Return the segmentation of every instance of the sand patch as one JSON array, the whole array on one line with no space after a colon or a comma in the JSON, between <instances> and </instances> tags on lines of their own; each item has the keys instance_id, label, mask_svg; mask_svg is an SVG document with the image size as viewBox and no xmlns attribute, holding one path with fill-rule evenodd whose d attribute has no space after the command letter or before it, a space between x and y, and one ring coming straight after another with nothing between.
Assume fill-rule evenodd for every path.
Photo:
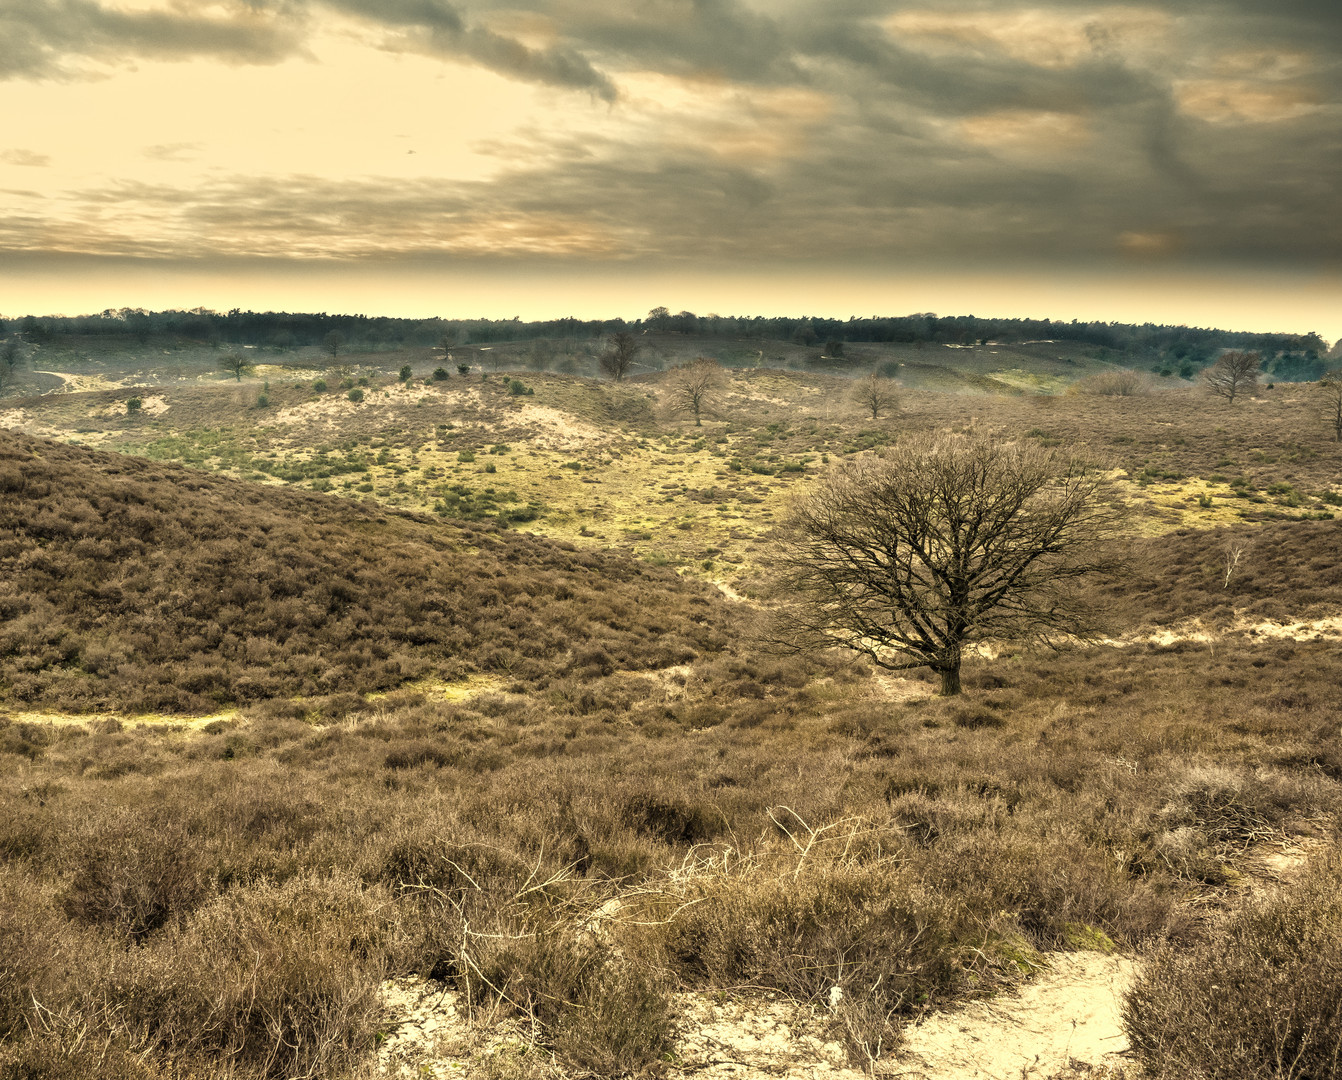
<instances>
[{"instance_id":1,"label":"sand patch","mask_svg":"<svg viewBox=\"0 0 1342 1080\"><path fill-rule=\"evenodd\" d=\"M1015 992L932 1016L904 1030L904 1041L894 1053L876 1062L875 1075L913 1080L1042 1080L1071 1066L1118 1066L1128 1045L1119 1018L1122 996L1132 983L1136 967L1130 959L1093 953L1060 953L1049 956L1049 966ZM871 1075L850 1063L829 1010L822 1004L803 1004L769 993L743 996L706 992L673 995L674 1032L671 1052L657 1074L673 1080L695 1078L759 1080L766 1078L852 1080ZM378 1072L388 1077L457 1077L493 1058L523 1055L538 1063L550 1057L515 1026L471 1025L459 994L438 983L413 977L391 980L381 985L385 1016L378 1054Z\"/></svg>"},{"instance_id":2,"label":"sand patch","mask_svg":"<svg viewBox=\"0 0 1342 1080\"><path fill-rule=\"evenodd\" d=\"M33 369L36 374L46 374L63 380L63 386L53 393L73 393L91 391L118 390L124 387L124 380L108 378L102 375L81 374Z\"/></svg>"},{"instance_id":3,"label":"sand patch","mask_svg":"<svg viewBox=\"0 0 1342 1080\"><path fill-rule=\"evenodd\" d=\"M819 1077L847 1080L868 1075L850 1066L844 1047L829 1034L830 1025L824 1009L768 997L734 998L708 993L676 995L677 1024L672 1053L677 1063L666 1071L669 1077L751 1078L758 1077L810 1078Z\"/></svg>"},{"instance_id":4,"label":"sand patch","mask_svg":"<svg viewBox=\"0 0 1342 1080\"><path fill-rule=\"evenodd\" d=\"M15 722L67 727L113 723L127 729L160 727L198 731L212 723L233 721L237 716L237 710L230 710L206 716L189 717L154 714L124 714L112 712L78 715L37 712L8 713L8 718Z\"/></svg>"},{"instance_id":5,"label":"sand patch","mask_svg":"<svg viewBox=\"0 0 1342 1080\"><path fill-rule=\"evenodd\" d=\"M452 703L467 700L482 694L501 691L504 681L497 677L480 675L457 682L446 682L432 678L422 679L405 683L388 693L371 693L365 696L367 701L373 702L385 699L389 693L398 693L409 692L420 693L432 700Z\"/></svg>"},{"instance_id":6,"label":"sand patch","mask_svg":"<svg viewBox=\"0 0 1342 1080\"><path fill-rule=\"evenodd\" d=\"M320 424L326 427L334 427L339 421L379 407L414 405L428 398L449 405L459 403L451 396L445 396L441 390L420 385L362 388L365 396L362 402L349 401L348 395L350 391L334 389L322 393L322 396L304 403L279 409L258 419L258 425L270 427L289 424Z\"/></svg>"},{"instance_id":7,"label":"sand patch","mask_svg":"<svg viewBox=\"0 0 1342 1080\"><path fill-rule=\"evenodd\" d=\"M170 405L162 395L153 395L141 398L140 414L156 417L168 411ZM89 416L99 418L109 418L122 417L128 415L126 400L110 402L101 408L89 410ZM127 398L137 396L132 393Z\"/></svg>"},{"instance_id":8,"label":"sand patch","mask_svg":"<svg viewBox=\"0 0 1342 1080\"><path fill-rule=\"evenodd\" d=\"M740 603L750 603L750 599L736 591L732 586L725 582L720 580L713 580L712 583L728 600Z\"/></svg>"},{"instance_id":9,"label":"sand patch","mask_svg":"<svg viewBox=\"0 0 1342 1080\"><path fill-rule=\"evenodd\" d=\"M521 408L520 420L535 431L527 438L528 445L541 449L568 451L586 449L598 444L604 444L610 441L609 435L590 423L576 419L570 414L553 407L525 404Z\"/></svg>"},{"instance_id":10,"label":"sand patch","mask_svg":"<svg viewBox=\"0 0 1342 1080\"><path fill-rule=\"evenodd\" d=\"M879 697L883 700L900 703L934 697L937 693L936 687L931 684L914 679L900 677L882 670L874 670L870 679Z\"/></svg>"},{"instance_id":11,"label":"sand patch","mask_svg":"<svg viewBox=\"0 0 1342 1080\"><path fill-rule=\"evenodd\" d=\"M1126 1061L1120 1056L1129 1048L1120 1015L1122 998L1135 979L1135 964L1130 958L1088 953L1050 954L1049 967L1015 992L935 1015L906 1030L905 1042L896 1055L898 1066L886 1074L916 1080L988 1080L1049 1077L1075 1061L1095 1066L1120 1066Z\"/></svg>"},{"instance_id":12,"label":"sand patch","mask_svg":"<svg viewBox=\"0 0 1342 1080\"><path fill-rule=\"evenodd\" d=\"M0 429L6 428L21 431L30 435L55 439L61 439L67 436L68 432L63 429L39 422L24 409L12 409L5 412L0 412Z\"/></svg>"},{"instance_id":13,"label":"sand patch","mask_svg":"<svg viewBox=\"0 0 1342 1080\"><path fill-rule=\"evenodd\" d=\"M1153 631L1120 638L1104 639L1103 644L1122 647L1134 644L1149 644L1168 646L1182 642L1189 642L1212 645L1216 641L1230 635L1302 642L1332 640L1342 640L1342 615L1334 615L1315 620L1302 620L1284 623L1268 620L1254 620L1240 615L1222 632L1207 627L1197 618L1184 620Z\"/></svg>"}]
</instances>

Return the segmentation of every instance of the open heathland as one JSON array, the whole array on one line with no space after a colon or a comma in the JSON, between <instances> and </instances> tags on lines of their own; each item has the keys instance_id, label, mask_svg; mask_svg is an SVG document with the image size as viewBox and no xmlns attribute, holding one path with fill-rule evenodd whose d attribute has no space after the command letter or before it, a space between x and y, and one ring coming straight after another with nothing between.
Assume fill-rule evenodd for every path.
<instances>
[{"instance_id":1,"label":"open heathland","mask_svg":"<svg viewBox=\"0 0 1342 1080\"><path fill-rule=\"evenodd\" d=\"M1125 1005L1135 1069L1172 1076L1336 1077L1338 822L1342 804L1342 577L1339 570L1342 452L1313 412L1311 384L1280 385L1228 407L1190 386L1131 396L1078 393L935 393L906 382L890 415L871 419L838 373L731 370L702 424L666 413L659 372L612 383L560 373L370 376L364 400L274 375L263 407L257 381L162 380L127 414L124 388L5 399L0 466L0 1077L366 1077L393 1030L378 988L412 974L455 994L469 1041L426 1047L425 1069L451 1056L478 1077L682 1074L686 993L727 1008L762 995L812 1006L818 1030L859 1070L894 1071L902 1033L931 1013L1032 981L1064 952L1123 953L1146 965ZM1123 570L1089 587L1105 634L1054 652L1011 641L984 642L966 657L962 698L937 698L930 673L886 674L837 651L779 657L755 635L774 531L792 493L833 462L938 428L981 430L1100 456L1124 515L1112 543ZM1264 892L1253 876L1266 851L1308 847L1312 863L1297 882Z\"/></svg>"}]
</instances>

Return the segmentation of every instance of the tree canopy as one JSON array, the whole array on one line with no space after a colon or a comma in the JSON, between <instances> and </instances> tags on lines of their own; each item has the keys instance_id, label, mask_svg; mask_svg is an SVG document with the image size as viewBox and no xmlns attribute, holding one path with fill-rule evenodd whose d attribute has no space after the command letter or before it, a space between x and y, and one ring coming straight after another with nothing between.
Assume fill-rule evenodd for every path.
<instances>
[{"instance_id":1,"label":"tree canopy","mask_svg":"<svg viewBox=\"0 0 1342 1080\"><path fill-rule=\"evenodd\" d=\"M959 694L961 662L966 645L988 639L1056 639L1094 633L1094 611L1080 599L1076 585L1110 565L1102 544L1116 517L1106 498L1104 474L1081 459L1051 450L974 435L937 434L909 437L890 449L837 464L793 504L785 524L777 555L780 571L774 641L792 650L839 646L858 652L890 671L928 666L942 677L942 694Z\"/></svg>"}]
</instances>

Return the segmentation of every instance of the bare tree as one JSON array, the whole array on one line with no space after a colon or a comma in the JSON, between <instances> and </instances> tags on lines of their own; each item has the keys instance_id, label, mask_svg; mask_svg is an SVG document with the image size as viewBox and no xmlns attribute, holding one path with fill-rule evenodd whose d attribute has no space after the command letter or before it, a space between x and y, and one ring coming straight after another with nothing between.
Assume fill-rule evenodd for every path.
<instances>
[{"instance_id":1,"label":"bare tree","mask_svg":"<svg viewBox=\"0 0 1342 1080\"><path fill-rule=\"evenodd\" d=\"M841 646L891 671L927 666L940 675L942 695L960 694L962 654L968 644L985 639L1052 641L1097 633L1093 610L1080 598L1076 585L1111 566L1101 542L1112 532L1117 516L1107 500L1103 472L1060 452L983 437L936 434L911 437L893 448L837 464L795 503L784 526L778 553L778 603L772 636L777 645L796 650Z\"/></svg>"},{"instance_id":2,"label":"bare tree","mask_svg":"<svg viewBox=\"0 0 1342 1080\"><path fill-rule=\"evenodd\" d=\"M897 386L890 380L873 373L857 382L852 395L854 400L866 409L870 410L873 419L878 419L883 411L896 409L899 398Z\"/></svg>"},{"instance_id":3,"label":"bare tree","mask_svg":"<svg viewBox=\"0 0 1342 1080\"><path fill-rule=\"evenodd\" d=\"M714 398L724 383L723 370L717 361L702 356L678 366L669 373L667 383L670 411L680 414L693 414L696 426L702 426L700 415L711 407Z\"/></svg>"},{"instance_id":4,"label":"bare tree","mask_svg":"<svg viewBox=\"0 0 1342 1080\"><path fill-rule=\"evenodd\" d=\"M1223 589L1228 589L1233 578L1239 569L1253 545L1253 540L1240 536L1232 536L1222 544L1221 551L1224 571L1223 578Z\"/></svg>"},{"instance_id":5,"label":"bare tree","mask_svg":"<svg viewBox=\"0 0 1342 1080\"><path fill-rule=\"evenodd\" d=\"M346 343L346 339L343 333L338 330L332 330L327 333L323 339L323 346L326 351L330 353L333 363L338 361L340 352Z\"/></svg>"},{"instance_id":6,"label":"bare tree","mask_svg":"<svg viewBox=\"0 0 1342 1080\"><path fill-rule=\"evenodd\" d=\"M601 368L616 381L622 379L632 367L640 345L631 333L621 331L612 335L608 348L600 357Z\"/></svg>"},{"instance_id":7,"label":"bare tree","mask_svg":"<svg viewBox=\"0 0 1342 1080\"><path fill-rule=\"evenodd\" d=\"M1328 372L1318 384L1318 392L1323 417L1333 430L1336 441L1342 442L1342 369Z\"/></svg>"},{"instance_id":8,"label":"bare tree","mask_svg":"<svg viewBox=\"0 0 1342 1080\"><path fill-rule=\"evenodd\" d=\"M248 357L238 352L233 352L222 357L218 362L219 368L226 373L234 375L239 382L244 374L251 374L254 369L254 365Z\"/></svg>"},{"instance_id":9,"label":"bare tree","mask_svg":"<svg viewBox=\"0 0 1342 1080\"><path fill-rule=\"evenodd\" d=\"M20 358L18 345L16 341L9 339L0 350L0 389L2 389L13 381Z\"/></svg>"},{"instance_id":10,"label":"bare tree","mask_svg":"<svg viewBox=\"0 0 1342 1080\"><path fill-rule=\"evenodd\" d=\"M1233 350L1223 353L1214 365L1204 371L1203 380L1213 393L1226 399L1228 404L1232 404L1236 396L1243 392L1248 392L1257 382L1261 365L1261 353Z\"/></svg>"}]
</instances>

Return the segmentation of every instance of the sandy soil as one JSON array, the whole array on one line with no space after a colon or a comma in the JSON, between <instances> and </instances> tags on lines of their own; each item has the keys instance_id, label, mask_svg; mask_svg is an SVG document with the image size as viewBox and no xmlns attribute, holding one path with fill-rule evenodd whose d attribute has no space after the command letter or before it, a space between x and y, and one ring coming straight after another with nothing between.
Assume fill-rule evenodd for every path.
<instances>
[{"instance_id":1,"label":"sandy soil","mask_svg":"<svg viewBox=\"0 0 1342 1080\"><path fill-rule=\"evenodd\" d=\"M585 449L595 445L605 445L611 441L609 434L591 424L576 419L562 410L544 406L525 404L522 408L519 420L535 431L535 435L528 439L528 444L539 448L564 451Z\"/></svg>"},{"instance_id":2,"label":"sandy soil","mask_svg":"<svg viewBox=\"0 0 1342 1080\"><path fill-rule=\"evenodd\" d=\"M1127 958L1091 953L1052 954L1049 966L1018 992L929 1017L905 1030L905 1041L895 1053L876 1063L876 1075L914 1080L1042 1080L1074 1065L1119 1067L1127 1045L1118 1014L1122 995L1133 979L1134 963ZM823 1005L802 1005L777 995L676 994L676 1029L669 1066L661 1074L669 1080L696 1078L747 1080L823 1078L853 1080L870 1075L850 1063ZM458 1077L473 1063L526 1040L524 1032L470 1026L461 1008L459 994L414 977L388 981L382 988L387 1018L378 1054L379 1072L390 1077Z\"/></svg>"},{"instance_id":3,"label":"sandy soil","mask_svg":"<svg viewBox=\"0 0 1342 1080\"><path fill-rule=\"evenodd\" d=\"M44 374L53 376L63 380L64 386L57 392L64 393L121 389L124 384L123 380L113 380L100 375L76 374L64 372L33 369L36 374Z\"/></svg>"},{"instance_id":4,"label":"sandy soil","mask_svg":"<svg viewBox=\"0 0 1342 1080\"><path fill-rule=\"evenodd\" d=\"M148 416L159 416L168 410L171 406L161 394L141 397L141 414ZM114 401L98 409L89 410L89 416L101 418L109 418L123 416L127 414L125 401Z\"/></svg>"},{"instance_id":5,"label":"sandy soil","mask_svg":"<svg viewBox=\"0 0 1342 1080\"><path fill-rule=\"evenodd\" d=\"M112 712L76 715L36 712L21 712L8 714L9 718L18 723L48 724L61 727L89 725L112 722L124 728L153 727L166 727L197 731L216 721L233 721L238 713L235 709L211 715L196 717L172 716L155 714L139 715L122 714Z\"/></svg>"},{"instance_id":6,"label":"sandy soil","mask_svg":"<svg viewBox=\"0 0 1342 1080\"><path fill-rule=\"evenodd\" d=\"M897 1066L888 1074L915 1080L1018 1080L1049 1077L1076 1061L1095 1066L1121 1066L1127 1045L1120 1018L1121 997L1132 983L1136 966L1130 958L1088 952L1052 954L1049 969L1021 988L1018 993L972 1004L953 1012L934 1015L906 1032L906 1041L896 1055Z\"/></svg>"}]
</instances>

